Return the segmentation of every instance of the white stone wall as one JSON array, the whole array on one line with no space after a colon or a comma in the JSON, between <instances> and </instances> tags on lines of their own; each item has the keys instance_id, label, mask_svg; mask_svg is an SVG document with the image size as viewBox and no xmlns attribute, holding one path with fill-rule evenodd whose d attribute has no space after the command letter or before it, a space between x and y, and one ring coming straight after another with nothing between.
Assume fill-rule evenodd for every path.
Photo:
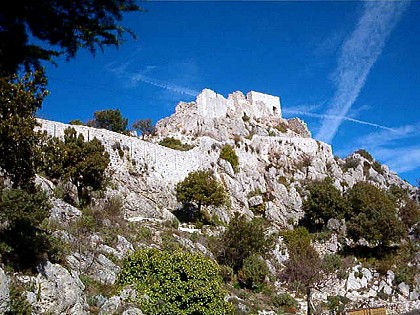
<instances>
[{"instance_id":1,"label":"white stone wall","mask_svg":"<svg viewBox=\"0 0 420 315\"><path fill-rule=\"evenodd\" d=\"M199 115L200 115L209 119L223 117L227 116L226 115L228 105L227 101L222 95L218 94L213 91L208 89L204 89L198 96L196 101Z\"/></svg>"},{"instance_id":2,"label":"white stone wall","mask_svg":"<svg viewBox=\"0 0 420 315\"><path fill-rule=\"evenodd\" d=\"M47 131L48 134L55 137L63 138L65 129L72 126L77 132L83 134L86 140L91 140L95 137L102 142L105 147L110 154L111 164L111 168L117 172L123 171L126 167L123 167L121 159L118 157L118 153L111 148L114 143L119 142L122 148L127 148L130 159L136 161L136 167L140 169L147 165L147 170L152 170L156 177L160 177L169 183L176 183L183 179L193 170L210 168L211 159L209 155L203 154L204 150L200 150L196 148L189 151L180 151L174 150L152 143L144 141L136 137L127 136L103 129L99 129L85 126L72 125L40 119L37 120L41 125L40 129Z\"/></svg>"},{"instance_id":3,"label":"white stone wall","mask_svg":"<svg viewBox=\"0 0 420 315\"><path fill-rule=\"evenodd\" d=\"M259 118L271 116L281 117L281 108L280 101L279 97L261 93L253 91L251 91L247 94L247 98L250 102L254 109L254 117Z\"/></svg>"},{"instance_id":4,"label":"white stone wall","mask_svg":"<svg viewBox=\"0 0 420 315\"><path fill-rule=\"evenodd\" d=\"M221 95L209 89L204 89L198 96L196 101L198 113L201 117L205 117L206 119L221 118L225 118L228 112L243 111L249 116L255 118L271 117L272 116L280 118L281 116L281 106L279 97L252 91L247 94L245 99L242 94L237 92L230 95L228 99L225 98Z\"/></svg>"}]
</instances>

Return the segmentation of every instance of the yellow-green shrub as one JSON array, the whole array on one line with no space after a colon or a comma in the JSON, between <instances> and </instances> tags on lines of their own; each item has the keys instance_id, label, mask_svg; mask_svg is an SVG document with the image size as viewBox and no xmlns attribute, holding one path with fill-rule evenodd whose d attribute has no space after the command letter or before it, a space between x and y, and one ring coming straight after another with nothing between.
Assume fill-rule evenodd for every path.
<instances>
[{"instance_id":1,"label":"yellow-green shrub","mask_svg":"<svg viewBox=\"0 0 420 315\"><path fill-rule=\"evenodd\" d=\"M181 315L196 314L232 314L232 305L224 300L227 293L223 288L223 282L217 264L210 259L200 254L180 251L169 252L156 249L143 249L136 252L124 260L118 281L121 288L132 284L137 292L137 298L133 302L139 305L145 314L177 314Z\"/></svg>"}]
</instances>

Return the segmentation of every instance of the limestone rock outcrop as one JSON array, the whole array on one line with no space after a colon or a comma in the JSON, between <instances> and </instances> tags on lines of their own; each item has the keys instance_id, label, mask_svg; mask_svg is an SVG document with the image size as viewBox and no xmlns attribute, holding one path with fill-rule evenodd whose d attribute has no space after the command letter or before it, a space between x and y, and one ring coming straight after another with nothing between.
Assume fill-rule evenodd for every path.
<instances>
[{"instance_id":1,"label":"limestone rock outcrop","mask_svg":"<svg viewBox=\"0 0 420 315\"><path fill-rule=\"evenodd\" d=\"M96 137L104 144L111 157L109 172L112 176L115 188L109 190L108 195L118 195L122 197L127 218L132 221L147 220L173 220L171 213L179 207L174 195L174 186L191 172L200 169L211 169L224 184L231 197L231 211L222 211L221 219L228 220L234 211L246 213L251 216L250 206L254 202L249 200L248 194L259 191L264 200L265 216L271 220L285 226L295 223L304 215L301 209L302 197L299 192L303 181L312 180L320 180L326 177L331 177L338 188L344 191L359 181L368 181L384 188L393 184L415 191L413 187L406 183L384 165L380 169L373 167L373 162L356 153L343 160L334 157L331 146L311 138L305 123L297 118L287 120L282 118L280 101L278 97L250 91L246 96L240 92L234 92L226 98L210 90L204 89L195 102L179 103L173 115L158 122L156 128L157 136L147 141L134 137L85 126L72 126L88 140ZM229 163L220 158L220 150L226 144L233 146L239 159L239 171L235 173ZM41 129L53 136L63 137L64 131L69 125L40 119ZM190 151L178 151L159 145L158 142L165 137L172 137L194 146ZM118 142L123 151L123 156L112 147Z\"/></svg>"},{"instance_id":2,"label":"limestone rock outcrop","mask_svg":"<svg viewBox=\"0 0 420 315\"><path fill-rule=\"evenodd\" d=\"M87 307L79 275L83 274L102 285L115 285L120 267L116 264L138 247L160 247L164 237L169 237L183 248L213 257L211 251L204 245L193 240L201 237L202 229L182 225L177 231L191 234L191 238L176 235L166 236L155 226L163 222L171 224L177 220L173 213L181 208L175 197L175 185L186 177L190 172L198 170L210 170L222 182L230 197L229 207L208 207L208 213L227 223L236 211L250 216L261 215L273 223L276 228L293 228L304 215L302 208L305 183L330 177L337 188L344 192L358 182L367 181L383 189L393 185L407 189L414 195L420 195L419 190L401 179L385 165L381 165L361 152L356 152L342 160L334 156L330 145L313 139L305 123L298 118L284 119L281 115L281 103L278 97L255 92L247 93L235 92L226 97L205 88L194 102L178 104L173 115L158 122L155 135L143 140L135 136L130 136L85 126L75 126L39 119L40 129L55 137L63 137L65 128L72 127L88 141L95 137L101 141L110 155L110 164L107 171L111 182L104 194L92 200L97 204L106 199L117 198L121 200L125 218L132 223L142 221L153 230L146 241L119 235L106 242L97 232L85 237L83 250L73 251L66 259L68 270L58 265L47 263L39 275L28 279L39 289L39 293L29 292L28 297L37 313L50 312L54 313L85 314ZM332 277L314 294L314 298L326 302L328 296L344 296L359 304L374 305L384 302L379 297L389 296L391 308L395 314L420 307L420 280L412 287L401 281L397 287L394 282L395 275L390 270L387 276L380 276L375 270L355 266L342 278ZM327 224L332 234L329 240L312 242L321 257L337 253L342 245L339 240L346 234L346 223L332 218ZM97 310L101 314L124 312L123 314L141 314L141 310L127 305L125 297L120 293L107 298L99 295L95 297ZM59 199L51 197L53 206L50 219L65 226L82 216L82 212ZM278 271L288 258L288 254L280 239L272 253L274 258L268 264L273 271ZM178 151L159 144L160 140L171 137L179 140L193 148L186 151ZM221 157L222 148L229 144L234 150L239 162L237 168ZM55 185L41 177L36 177L39 183L52 197ZM0 286L0 310L6 306L7 296L5 286ZM55 234L69 242L79 242L64 232ZM108 220L104 227L112 228L119 223ZM60 291L68 292L62 297L58 297Z\"/></svg>"}]
</instances>

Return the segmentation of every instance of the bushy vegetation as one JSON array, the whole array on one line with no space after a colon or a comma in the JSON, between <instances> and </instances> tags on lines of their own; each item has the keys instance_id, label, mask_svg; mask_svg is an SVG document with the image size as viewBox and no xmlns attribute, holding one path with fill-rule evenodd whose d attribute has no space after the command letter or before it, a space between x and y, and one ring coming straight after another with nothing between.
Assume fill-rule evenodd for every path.
<instances>
[{"instance_id":1,"label":"bushy vegetation","mask_svg":"<svg viewBox=\"0 0 420 315\"><path fill-rule=\"evenodd\" d=\"M127 132L128 119L123 117L119 109L109 109L105 110L101 110L94 113L94 118L88 122L88 126L105 129L123 134Z\"/></svg>"},{"instance_id":2,"label":"bushy vegetation","mask_svg":"<svg viewBox=\"0 0 420 315\"><path fill-rule=\"evenodd\" d=\"M109 163L109 155L100 141L95 138L93 140L86 142L82 134L77 135L75 128L67 128L64 133L64 141L56 138L45 137L40 149L41 151L39 167L39 171L51 179L57 179L63 181L69 181L76 186L79 200L82 204L88 204L90 201L90 190L98 190L104 187L106 175L105 171Z\"/></svg>"},{"instance_id":3,"label":"bushy vegetation","mask_svg":"<svg viewBox=\"0 0 420 315\"><path fill-rule=\"evenodd\" d=\"M215 177L210 170L206 171L201 170L189 173L187 177L176 185L176 196L177 200L186 206L194 204L200 213L202 206L214 206L216 207L225 205L227 201L227 195L224 187Z\"/></svg>"},{"instance_id":4,"label":"bushy vegetation","mask_svg":"<svg viewBox=\"0 0 420 315\"><path fill-rule=\"evenodd\" d=\"M281 132L282 133L287 133L288 128L288 124L283 122L279 122L274 128Z\"/></svg>"},{"instance_id":5,"label":"bushy vegetation","mask_svg":"<svg viewBox=\"0 0 420 315\"><path fill-rule=\"evenodd\" d=\"M374 160L372 156L369 152L364 149L360 149L354 152L357 153L366 159L371 162L375 161Z\"/></svg>"},{"instance_id":6,"label":"bushy vegetation","mask_svg":"<svg viewBox=\"0 0 420 315\"><path fill-rule=\"evenodd\" d=\"M236 215L230 222L226 230L217 243L213 244L213 250L219 262L232 268L237 273L243 266L246 259L253 255L260 255L264 256L274 245L274 237L266 235L266 230L265 221L260 218L255 218L250 220L245 216L240 216Z\"/></svg>"},{"instance_id":7,"label":"bushy vegetation","mask_svg":"<svg viewBox=\"0 0 420 315\"><path fill-rule=\"evenodd\" d=\"M83 126L86 124L79 119L73 119L75 120L70 120L69 123L70 125Z\"/></svg>"},{"instance_id":8,"label":"bushy vegetation","mask_svg":"<svg viewBox=\"0 0 420 315\"><path fill-rule=\"evenodd\" d=\"M237 173L239 170L239 160L237 155L234 149L231 145L224 145L221 150L220 154L220 158L225 160L229 162L231 165L235 173Z\"/></svg>"},{"instance_id":9,"label":"bushy vegetation","mask_svg":"<svg viewBox=\"0 0 420 315\"><path fill-rule=\"evenodd\" d=\"M10 286L10 306L9 304L10 309L4 314L7 315L31 315L32 313L32 308L28 301L27 300L25 295L24 290L21 286L16 283L12 283Z\"/></svg>"},{"instance_id":10,"label":"bushy vegetation","mask_svg":"<svg viewBox=\"0 0 420 315\"><path fill-rule=\"evenodd\" d=\"M259 292L263 287L265 279L269 274L269 270L264 260L258 255L253 254L244 259L242 268L238 272L238 281L245 287L253 290Z\"/></svg>"},{"instance_id":11,"label":"bushy vegetation","mask_svg":"<svg viewBox=\"0 0 420 315\"><path fill-rule=\"evenodd\" d=\"M334 312L334 314L341 315L342 315L346 314L345 309L346 305L350 302L350 299L344 296L338 295L336 296L328 296L327 299L327 307L329 310Z\"/></svg>"},{"instance_id":12,"label":"bushy vegetation","mask_svg":"<svg viewBox=\"0 0 420 315\"><path fill-rule=\"evenodd\" d=\"M272 299L273 305L283 312L292 314L296 313L296 311L298 307L298 303L290 294L286 293L280 293L282 294L275 295Z\"/></svg>"},{"instance_id":13,"label":"bushy vegetation","mask_svg":"<svg viewBox=\"0 0 420 315\"><path fill-rule=\"evenodd\" d=\"M313 227L319 230L326 226L328 220L332 218L343 219L347 217L349 213L349 206L346 200L338 189L333 185L332 180L328 178L322 181L317 181L309 183L306 187L308 194L303 203L303 209L305 212L305 219L308 226Z\"/></svg>"},{"instance_id":14,"label":"bushy vegetation","mask_svg":"<svg viewBox=\"0 0 420 315\"><path fill-rule=\"evenodd\" d=\"M140 131L142 135L142 139L144 139L145 136L148 135L152 134L155 130L155 127L151 119L139 119L134 122L132 126L133 129L136 130Z\"/></svg>"},{"instance_id":15,"label":"bushy vegetation","mask_svg":"<svg viewBox=\"0 0 420 315\"><path fill-rule=\"evenodd\" d=\"M33 180L35 175L36 152L35 147L39 141L34 129L37 124L34 114L40 108L44 99L48 93L46 89L46 79L42 70L32 73L27 73L20 78L16 75L4 77L0 77L0 150L1 154L0 163L0 167L6 175L13 183L13 188L21 188L27 190L34 190Z\"/></svg>"},{"instance_id":16,"label":"bushy vegetation","mask_svg":"<svg viewBox=\"0 0 420 315\"><path fill-rule=\"evenodd\" d=\"M182 151L186 151L191 150L194 146L186 144L184 144L178 139L176 139L172 137L166 137L159 142L160 145L176 150Z\"/></svg>"},{"instance_id":17,"label":"bushy vegetation","mask_svg":"<svg viewBox=\"0 0 420 315\"><path fill-rule=\"evenodd\" d=\"M144 313L153 315L164 314L177 314L181 315L196 314L232 314L232 305L224 300L227 293L223 288L223 283L219 273L219 268L212 260L201 255L180 251L171 252L154 249L144 249L136 252L124 260L118 281L121 288L133 285L138 294L134 302L139 305Z\"/></svg>"},{"instance_id":18,"label":"bushy vegetation","mask_svg":"<svg viewBox=\"0 0 420 315\"><path fill-rule=\"evenodd\" d=\"M305 211L305 219L303 223L310 228L316 227L317 230L323 229L329 219L333 218L346 220L348 236L356 241L362 238L369 242L373 246L387 246L394 242L399 242L404 236L408 226L414 223L419 215L418 204L408 199L404 199L403 205L400 209L399 218L396 211L397 205L397 199L391 194L367 182L361 182L357 183L343 196L328 179L322 182L313 182L307 185L308 194L307 198L303 203L303 208ZM402 223L406 223L406 228Z\"/></svg>"},{"instance_id":19,"label":"bushy vegetation","mask_svg":"<svg viewBox=\"0 0 420 315\"><path fill-rule=\"evenodd\" d=\"M50 237L41 227L41 225L48 215L51 206L45 193L41 192L37 192L29 193L20 189L10 189L6 188L1 191L0 208L0 222L2 222L0 229L0 255L3 262L12 266L16 269L23 270L34 267L39 262L45 259L44 254L53 254ZM54 256L49 258L53 260Z\"/></svg>"},{"instance_id":20,"label":"bushy vegetation","mask_svg":"<svg viewBox=\"0 0 420 315\"><path fill-rule=\"evenodd\" d=\"M285 268L282 273L282 277L297 290L300 291L305 292L321 279L321 260L318 254L311 244L311 238L309 233L304 227L299 227L294 230L287 231L283 233L284 240L288 250L289 258L285 264Z\"/></svg>"},{"instance_id":21,"label":"bushy vegetation","mask_svg":"<svg viewBox=\"0 0 420 315\"><path fill-rule=\"evenodd\" d=\"M356 241L362 238L374 244L387 246L393 242L399 242L404 235L404 228L402 223L396 213L396 204L386 192L366 182L358 182L347 192L347 198L350 204L352 214L348 221L348 235Z\"/></svg>"},{"instance_id":22,"label":"bushy vegetation","mask_svg":"<svg viewBox=\"0 0 420 315\"><path fill-rule=\"evenodd\" d=\"M359 159L354 158L350 157L347 157L344 161L344 165L342 165L342 168L343 172L347 172L350 169L355 169L360 163Z\"/></svg>"}]
</instances>

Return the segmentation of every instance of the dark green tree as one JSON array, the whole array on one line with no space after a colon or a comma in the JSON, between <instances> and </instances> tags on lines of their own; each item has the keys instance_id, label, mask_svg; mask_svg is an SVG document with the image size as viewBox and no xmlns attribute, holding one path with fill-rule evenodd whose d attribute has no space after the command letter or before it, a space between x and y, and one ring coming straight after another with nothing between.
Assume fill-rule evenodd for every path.
<instances>
[{"instance_id":1,"label":"dark green tree","mask_svg":"<svg viewBox=\"0 0 420 315\"><path fill-rule=\"evenodd\" d=\"M145 135L149 135L153 133L155 131L155 127L151 119L141 119L135 121L132 126L133 129L136 130L140 131L142 135L142 139L144 139Z\"/></svg>"},{"instance_id":2,"label":"dark green tree","mask_svg":"<svg viewBox=\"0 0 420 315\"><path fill-rule=\"evenodd\" d=\"M97 111L94 114L94 119L88 122L89 126L97 128L101 128L116 132L123 133L127 132L128 119L123 117L119 109L114 110L110 109L105 110Z\"/></svg>"},{"instance_id":3,"label":"dark green tree","mask_svg":"<svg viewBox=\"0 0 420 315\"><path fill-rule=\"evenodd\" d=\"M250 220L244 215L240 216L236 215L229 223L228 227L224 234L222 235L220 240L213 249L219 262L232 268L236 273L241 269L244 263L245 259L253 255L265 255L274 245L274 237L266 235L266 227L263 219L257 218Z\"/></svg>"},{"instance_id":4,"label":"dark green tree","mask_svg":"<svg viewBox=\"0 0 420 315\"><path fill-rule=\"evenodd\" d=\"M177 200L185 205L193 203L197 206L198 211L200 212L202 206L213 206L217 207L225 204L227 200L227 195L223 185L217 180L210 170L206 171L201 170L189 173L187 177L176 185L176 196Z\"/></svg>"},{"instance_id":5,"label":"dark green tree","mask_svg":"<svg viewBox=\"0 0 420 315\"><path fill-rule=\"evenodd\" d=\"M326 225L329 219L333 218L340 219L344 219L349 212L349 207L347 202L340 192L333 184L331 179L324 179L326 180L312 182L306 186L308 193L307 197L303 203L303 209L305 212L305 222L308 227L313 227L317 229L320 229Z\"/></svg>"},{"instance_id":6,"label":"dark green tree","mask_svg":"<svg viewBox=\"0 0 420 315\"><path fill-rule=\"evenodd\" d=\"M404 228L401 220L397 217L396 208L396 204L389 194L373 185L366 182L358 182L347 193L347 197L352 209L352 215L349 219L347 224L349 236L356 241L363 238L369 242L381 246L385 246L391 243L400 241L404 234Z\"/></svg>"},{"instance_id":7,"label":"dark green tree","mask_svg":"<svg viewBox=\"0 0 420 315\"><path fill-rule=\"evenodd\" d=\"M42 153L39 170L51 179L58 179L72 182L77 188L78 196L80 201L85 204L89 203L90 199L89 191L103 188L105 181L106 175L105 171L109 163L109 155L100 141L95 138L93 140L86 142L82 134L77 135L76 129L68 127L64 132L64 141L54 138L45 138L41 148Z\"/></svg>"},{"instance_id":8,"label":"dark green tree","mask_svg":"<svg viewBox=\"0 0 420 315\"><path fill-rule=\"evenodd\" d=\"M407 199L402 207L400 207L399 212L399 216L404 224L409 229L415 225L416 224L420 222L420 205L415 201L411 199Z\"/></svg>"},{"instance_id":9,"label":"dark green tree","mask_svg":"<svg viewBox=\"0 0 420 315\"><path fill-rule=\"evenodd\" d=\"M43 220L47 218L50 208L48 197L42 192L33 192L29 193L20 189L6 189L1 190L0 207L0 222L2 222L0 229L0 254L1 260L5 263L13 265L16 269L24 269L34 267L36 263L43 259L43 254L48 253L49 245L49 240L46 233L40 227Z\"/></svg>"},{"instance_id":10,"label":"dark green tree","mask_svg":"<svg viewBox=\"0 0 420 315\"><path fill-rule=\"evenodd\" d=\"M2 1L0 5L0 75L15 73L20 65L38 67L40 60L51 60L53 56L66 55L69 59L75 56L79 48L86 48L93 53L99 48L110 45L118 46L122 43L124 34L128 33L134 36L132 32L117 23L122 19L123 13L141 10L134 0L74 0L70 1L44 0L35 1L31 0L18 0L14 1ZM53 49L44 48L48 46Z\"/></svg>"},{"instance_id":11,"label":"dark green tree","mask_svg":"<svg viewBox=\"0 0 420 315\"><path fill-rule=\"evenodd\" d=\"M6 77L0 77L0 150L1 154L0 163L0 167L12 181L14 188L20 187L31 190L33 189L33 179L35 174L34 167L34 163L36 159L34 148L38 141L38 137L34 130L37 123L34 116L36 111L40 108L44 99L48 93L46 89L46 79L42 71L38 71L34 73L27 73L21 79L14 75Z\"/></svg>"}]
</instances>

